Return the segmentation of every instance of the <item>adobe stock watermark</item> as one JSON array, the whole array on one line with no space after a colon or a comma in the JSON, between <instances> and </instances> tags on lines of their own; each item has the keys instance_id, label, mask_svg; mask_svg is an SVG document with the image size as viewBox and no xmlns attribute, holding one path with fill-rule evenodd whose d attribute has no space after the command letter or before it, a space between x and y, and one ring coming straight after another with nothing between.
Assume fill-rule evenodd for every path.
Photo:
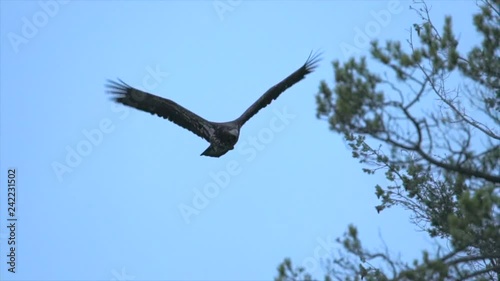
<instances>
[{"instance_id":1,"label":"adobe stock watermark","mask_svg":"<svg viewBox=\"0 0 500 281\"><path fill-rule=\"evenodd\" d=\"M354 27L354 32L353 45L345 42L340 43L340 48L345 58L361 53L361 50L368 48L370 45L370 39L372 39L379 35L383 27L387 27L392 20L392 16L400 13L404 10L399 0L390 0L387 4L387 8L377 11L370 11L370 13L372 20L366 23L364 27L360 28L357 26Z\"/></svg>"},{"instance_id":2,"label":"adobe stock watermark","mask_svg":"<svg viewBox=\"0 0 500 281\"><path fill-rule=\"evenodd\" d=\"M63 161L52 161L51 166L55 175L60 183L62 183L66 174L70 174L79 166L83 163L84 159L90 155L95 150L93 149L101 145L106 136L113 132L116 128L112 118L104 117L93 128L87 129L86 128L81 131L83 138L73 145L66 145L65 149L66 153ZM141 87L147 91L152 91L160 85L169 74L160 70L159 65L157 65L153 68L149 66L145 68L146 74L143 78ZM126 119L129 115L131 109L129 107L113 102L108 99L103 99L103 102L109 102L111 110L115 115L115 119L122 120ZM143 98L139 95L132 97L137 100ZM103 92L103 97L110 96Z\"/></svg>"},{"instance_id":3,"label":"adobe stock watermark","mask_svg":"<svg viewBox=\"0 0 500 281\"><path fill-rule=\"evenodd\" d=\"M236 7L238 7L244 1L242 0L212 0L212 5L220 20L221 21L225 20L225 15L234 11Z\"/></svg>"},{"instance_id":4,"label":"adobe stock watermark","mask_svg":"<svg viewBox=\"0 0 500 281\"><path fill-rule=\"evenodd\" d=\"M55 17L59 12L62 5L65 5L71 1L67 0L48 0L46 1L38 1L37 3L40 9L35 12L31 17L22 17L21 19L22 25L19 33L11 32L7 34L10 44L16 54L19 52L21 45L29 44L29 41L38 35L40 30L44 28L50 21L50 19Z\"/></svg>"},{"instance_id":5,"label":"adobe stock watermark","mask_svg":"<svg viewBox=\"0 0 500 281\"><path fill-rule=\"evenodd\" d=\"M332 239L330 235L325 239L318 237L316 239L317 245L313 251L313 255L308 257L304 258L302 262L302 266L305 270L305 271L309 273L313 273L319 270L320 266L321 260L325 260L331 257L334 249L337 245L335 239Z\"/></svg>"},{"instance_id":6,"label":"adobe stock watermark","mask_svg":"<svg viewBox=\"0 0 500 281\"><path fill-rule=\"evenodd\" d=\"M193 216L199 215L201 211L209 206L210 202L220 194L221 190L226 189L230 184L233 177L239 175L243 170L241 163L234 160L230 160L226 164L224 169L215 172L211 171L208 176L212 179L201 188L193 188L194 195L190 203L179 203L178 209L185 223L188 224L191 222ZM275 138L275 136L284 130L297 115L288 112L286 106L280 111L274 109L274 115L270 120L268 126L259 130L257 134L249 137L244 141L237 143L237 150L240 155L246 156L246 162L250 162L254 160L260 152L264 150Z\"/></svg>"},{"instance_id":7,"label":"adobe stock watermark","mask_svg":"<svg viewBox=\"0 0 500 281\"><path fill-rule=\"evenodd\" d=\"M112 272L113 278L109 279L112 281L130 281L135 280L135 276L127 274L126 271L126 270L123 266L120 272L119 272L113 269Z\"/></svg>"}]
</instances>

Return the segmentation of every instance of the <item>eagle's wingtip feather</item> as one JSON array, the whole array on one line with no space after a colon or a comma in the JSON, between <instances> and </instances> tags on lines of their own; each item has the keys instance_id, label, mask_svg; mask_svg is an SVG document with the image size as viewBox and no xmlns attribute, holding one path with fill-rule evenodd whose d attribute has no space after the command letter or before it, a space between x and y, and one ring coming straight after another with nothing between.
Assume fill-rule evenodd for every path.
<instances>
[{"instance_id":1,"label":"eagle's wingtip feather","mask_svg":"<svg viewBox=\"0 0 500 281\"><path fill-rule=\"evenodd\" d=\"M320 50L314 51L312 50L309 55L304 65L309 72L312 72L318 65L319 61L321 61L321 55L324 53Z\"/></svg>"},{"instance_id":2,"label":"eagle's wingtip feather","mask_svg":"<svg viewBox=\"0 0 500 281\"><path fill-rule=\"evenodd\" d=\"M119 82L110 79L106 79L106 82L105 87L107 88L107 92L110 94L124 96L128 95L128 91L131 87L120 79L118 77L117 79ZM119 101L118 98L114 98L115 101Z\"/></svg>"}]
</instances>

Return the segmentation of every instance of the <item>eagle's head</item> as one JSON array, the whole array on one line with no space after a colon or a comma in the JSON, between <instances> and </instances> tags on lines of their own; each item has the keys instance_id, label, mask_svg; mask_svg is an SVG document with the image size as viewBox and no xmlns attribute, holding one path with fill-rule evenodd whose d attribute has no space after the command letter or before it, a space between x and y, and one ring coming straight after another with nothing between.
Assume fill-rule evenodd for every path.
<instances>
[{"instance_id":1,"label":"eagle's head","mask_svg":"<svg viewBox=\"0 0 500 281\"><path fill-rule=\"evenodd\" d=\"M200 155L203 155L213 157L219 157L223 155L228 151L234 149L234 145L237 143L239 136L239 128L232 126L222 126L216 132L216 134L211 141L211 145Z\"/></svg>"},{"instance_id":2,"label":"eagle's head","mask_svg":"<svg viewBox=\"0 0 500 281\"><path fill-rule=\"evenodd\" d=\"M235 144L238 140L239 136L239 131L241 131L237 128L232 128L228 130L227 131L227 135L226 133L227 140L231 143Z\"/></svg>"}]
</instances>

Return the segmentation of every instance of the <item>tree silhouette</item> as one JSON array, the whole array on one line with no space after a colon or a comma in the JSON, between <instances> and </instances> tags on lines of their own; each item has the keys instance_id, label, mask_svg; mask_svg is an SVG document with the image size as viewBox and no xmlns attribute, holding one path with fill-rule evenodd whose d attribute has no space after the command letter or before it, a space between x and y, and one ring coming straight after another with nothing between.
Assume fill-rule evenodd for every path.
<instances>
[{"instance_id":1,"label":"tree silhouette","mask_svg":"<svg viewBox=\"0 0 500 281\"><path fill-rule=\"evenodd\" d=\"M347 141L354 157L363 165L363 171L369 174L383 171L390 184L375 186L375 193L381 203L375 208L378 213L393 206L400 206L411 212L410 221L433 237L439 237L449 242L449 246L440 248L434 253L424 252L422 258L410 264L393 258L385 251L372 251L363 247L355 226L350 225L345 235L337 240L343 251L329 260L325 280L500 280L500 80L500 26L499 1L484 1L478 4L479 12L473 16L473 23L482 41L466 53L459 52L459 41L452 30L452 17L446 17L441 32L437 29L429 14L429 8L425 2L415 1L412 8L423 21L412 26L407 42L389 41L383 46L377 41L372 42L371 49L372 62L380 64L387 72L370 72L365 56L359 59L352 58L343 64L334 60L334 87L323 81L316 97L318 118L327 121L331 130L342 135ZM290 260L286 259L279 267L277 280L311 280L311 276L300 267L294 268Z\"/></svg>"}]
</instances>

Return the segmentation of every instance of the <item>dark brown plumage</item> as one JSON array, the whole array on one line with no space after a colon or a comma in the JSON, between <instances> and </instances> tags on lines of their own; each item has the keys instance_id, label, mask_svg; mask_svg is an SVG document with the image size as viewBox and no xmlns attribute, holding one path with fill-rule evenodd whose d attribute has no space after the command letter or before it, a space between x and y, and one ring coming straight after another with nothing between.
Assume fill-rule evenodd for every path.
<instances>
[{"instance_id":1,"label":"dark brown plumage","mask_svg":"<svg viewBox=\"0 0 500 281\"><path fill-rule=\"evenodd\" d=\"M233 149L238 140L241 127L258 112L269 104L290 87L303 79L316 68L319 58L319 53L311 53L305 63L297 70L280 82L269 89L238 118L232 121L221 123L209 121L192 112L171 100L154 95L137 89L132 87L120 80L117 82L109 80L107 86L108 92L115 95L114 100L122 104L157 115L170 121L192 132L202 138L208 141L211 145L200 155L215 157L219 157L223 155L228 151Z\"/></svg>"}]
</instances>

